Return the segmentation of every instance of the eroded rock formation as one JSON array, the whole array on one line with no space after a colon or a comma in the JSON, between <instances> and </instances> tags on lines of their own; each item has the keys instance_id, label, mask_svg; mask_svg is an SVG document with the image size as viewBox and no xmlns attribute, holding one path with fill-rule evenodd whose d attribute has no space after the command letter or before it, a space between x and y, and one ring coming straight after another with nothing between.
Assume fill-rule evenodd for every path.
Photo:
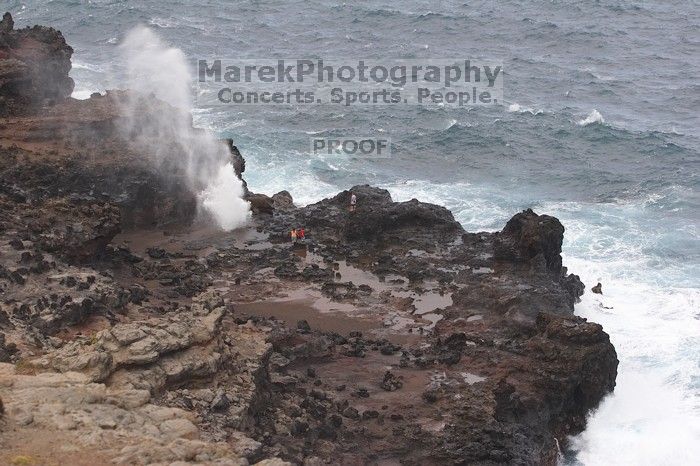
<instances>
[{"instance_id":1,"label":"eroded rock formation","mask_svg":"<svg viewBox=\"0 0 700 466\"><path fill-rule=\"evenodd\" d=\"M5 13L0 24L0 117L11 114L28 113L47 103L51 104L69 97L73 90L74 82L68 75L71 68L71 58L73 51L60 32L52 28L41 26L17 30L14 29L14 21L9 13Z\"/></svg>"}]
</instances>

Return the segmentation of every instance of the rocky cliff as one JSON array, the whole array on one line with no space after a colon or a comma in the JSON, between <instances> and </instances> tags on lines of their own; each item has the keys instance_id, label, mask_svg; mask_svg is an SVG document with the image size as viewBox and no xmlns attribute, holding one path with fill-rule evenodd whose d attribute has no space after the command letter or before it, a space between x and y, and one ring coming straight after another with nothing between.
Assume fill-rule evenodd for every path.
<instances>
[{"instance_id":1,"label":"rocky cliff","mask_svg":"<svg viewBox=\"0 0 700 466\"><path fill-rule=\"evenodd\" d=\"M60 32L52 28L40 26L18 30L14 30L14 21L9 13L5 13L0 23L0 117L14 113L30 113L45 104L51 104L69 97L73 90L74 82L68 75L71 68L71 58L73 51Z\"/></svg>"},{"instance_id":2,"label":"rocky cliff","mask_svg":"<svg viewBox=\"0 0 700 466\"><path fill-rule=\"evenodd\" d=\"M418 201L394 202L386 190L360 185L314 204L298 208L287 191L271 196L247 193L256 213L248 227L231 233L218 231L197 217L195 195L177 167L161 166L120 132L122 98L151 99L115 91L80 102L67 97L70 49L57 31L38 27L15 32L7 15L0 30L0 195L0 460L7 464L21 456L51 464L251 464L554 464L567 436L584 429L587 412L615 387L617 361L614 349L601 326L573 315L573 305L584 291L583 284L562 265L561 248L565 228L556 218L528 210L515 215L499 233L466 233L446 208ZM43 66L56 72L55 87L41 99L33 99ZM238 176L244 177L245 161L232 141L226 141ZM143 119L156 109L173 111L160 102L144 100ZM304 226L307 239L292 244L288 230ZM357 212L347 210L351 190L358 198Z\"/></svg>"}]
</instances>

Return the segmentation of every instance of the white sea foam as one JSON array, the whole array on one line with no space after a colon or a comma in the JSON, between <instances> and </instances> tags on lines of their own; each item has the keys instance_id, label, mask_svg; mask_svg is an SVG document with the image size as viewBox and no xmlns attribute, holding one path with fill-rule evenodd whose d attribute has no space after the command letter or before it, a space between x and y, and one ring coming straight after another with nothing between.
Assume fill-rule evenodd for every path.
<instances>
[{"instance_id":1,"label":"white sea foam","mask_svg":"<svg viewBox=\"0 0 700 466\"><path fill-rule=\"evenodd\" d=\"M173 28L178 26L179 24L178 22L171 18L154 17L148 21L149 24L155 26L162 28Z\"/></svg>"},{"instance_id":2,"label":"white sea foam","mask_svg":"<svg viewBox=\"0 0 700 466\"><path fill-rule=\"evenodd\" d=\"M605 121L602 115L594 108L587 116L587 117L583 119L578 121L577 124L581 126L587 126L591 124L603 124Z\"/></svg>"},{"instance_id":3,"label":"white sea foam","mask_svg":"<svg viewBox=\"0 0 700 466\"><path fill-rule=\"evenodd\" d=\"M700 293L698 289L676 287L659 284L645 284L634 278L625 261L605 262L591 261L570 256L565 258L565 263L589 285L602 281L604 294L600 296L587 292L576 308L577 314L601 324L610 335L620 360L619 373L615 390L589 418L587 429L580 435L572 439L572 448L577 451L577 459L585 465L652 465L663 464L676 465L693 464L700 456L700 403L697 396L700 373L697 362L700 357L700 324L692 311L700 305Z\"/></svg>"},{"instance_id":4,"label":"white sea foam","mask_svg":"<svg viewBox=\"0 0 700 466\"><path fill-rule=\"evenodd\" d=\"M71 65L72 69L82 70L86 70L94 72L102 72L104 71L102 67L94 64L83 62L79 60L73 59Z\"/></svg>"},{"instance_id":5,"label":"white sea foam","mask_svg":"<svg viewBox=\"0 0 700 466\"><path fill-rule=\"evenodd\" d=\"M650 257L649 250L658 251L665 237L648 224L654 221L644 209L644 203L637 199L632 202L603 204L548 203L537 209L558 217L565 226L564 263L586 283L587 291L576 306L576 313L602 325L615 345L620 363L615 391L589 416L588 427L583 433L571 439L572 448L577 451L576 460L586 465L618 465L692 464L700 455L700 444L692 439L700 438L700 368L697 362L700 358L700 291L693 283L685 264ZM590 293L590 286L602 282L603 295Z\"/></svg>"},{"instance_id":6,"label":"white sea foam","mask_svg":"<svg viewBox=\"0 0 700 466\"><path fill-rule=\"evenodd\" d=\"M512 213L518 209L516 200L504 198L484 187L465 183L437 183L424 180L409 180L384 186L389 191L395 201L405 201L416 198L422 201L444 206L452 211L456 219L466 228L473 231L490 231L500 229Z\"/></svg>"},{"instance_id":7,"label":"white sea foam","mask_svg":"<svg viewBox=\"0 0 700 466\"><path fill-rule=\"evenodd\" d=\"M511 113L529 113L533 115L539 115L544 113L544 110L540 109L535 109L528 107L522 106L515 101L508 106L507 111Z\"/></svg>"},{"instance_id":8,"label":"white sea foam","mask_svg":"<svg viewBox=\"0 0 700 466\"><path fill-rule=\"evenodd\" d=\"M74 99L83 100L88 99L90 95L98 90L103 90L106 83L106 74L103 67L95 64L81 61L74 58L72 64L70 75L74 79L75 85L74 89L71 95ZM98 85L94 84L97 82L101 83Z\"/></svg>"},{"instance_id":9,"label":"white sea foam","mask_svg":"<svg viewBox=\"0 0 700 466\"><path fill-rule=\"evenodd\" d=\"M89 89L79 89L75 88L71 96L72 97L79 100L84 100L89 99L93 91Z\"/></svg>"}]
</instances>

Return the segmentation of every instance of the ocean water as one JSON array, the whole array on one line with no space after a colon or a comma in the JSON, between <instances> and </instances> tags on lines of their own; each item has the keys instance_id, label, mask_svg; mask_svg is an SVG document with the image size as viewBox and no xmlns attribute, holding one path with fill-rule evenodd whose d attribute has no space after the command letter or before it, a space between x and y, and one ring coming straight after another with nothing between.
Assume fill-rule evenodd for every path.
<instances>
[{"instance_id":1,"label":"ocean water","mask_svg":"<svg viewBox=\"0 0 700 466\"><path fill-rule=\"evenodd\" d=\"M299 204L315 201L360 182L388 188L396 200L415 198L447 206L468 230L499 230L511 215L526 207L559 217L565 226L564 264L581 276L588 289L600 280L604 295L585 294L575 312L603 325L617 348L620 363L617 389L591 414L587 430L573 439L564 463L592 465L696 465L700 454L700 268L698 171L700 166L700 8L693 1L552 1L548 2L382 1L333 2L327 1L160 1L74 0L31 1L3 0L2 6L13 13L17 25L49 24L61 30L75 49L73 72L77 97L120 85L121 63L116 49L128 30L139 24L147 25L194 63L197 58L426 58L483 57L503 60L506 73L503 106L471 109L408 107L252 107L204 109L194 111L195 123L236 141L247 160L246 178L252 190L270 194L287 188ZM351 160L342 157L310 158L307 152L309 135L392 137L393 150L391 159Z\"/></svg>"}]
</instances>

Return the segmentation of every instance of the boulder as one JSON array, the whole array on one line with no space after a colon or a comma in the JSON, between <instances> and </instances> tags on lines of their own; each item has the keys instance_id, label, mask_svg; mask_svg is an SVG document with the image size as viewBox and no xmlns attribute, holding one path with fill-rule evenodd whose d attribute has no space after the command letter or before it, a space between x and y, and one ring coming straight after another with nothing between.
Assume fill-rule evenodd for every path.
<instances>
[{"instance_id":1,"label":"boulder","mask_svg":"<svg viewBox=\"0 0 700 466\"><path fill-rule=\"evenodd\" d=\"M274 209L282 211L285 210L291 210L295 208L291 194L288 191L284 190L277 193L272 196L272 200Z\"/></svg>"},{"instance_id":2,"label":"boulder","mask_svg":"<svg viewBox=\"0 0 700 466\"><path fill-rule=\"evenodd\" d=\"M253 213L260 214L272 214L274 211L273 199L268 196L264 194L259 194L249 192L244 198L250 203Z\"/></svg>"},{"instance_id":3,"label":"boulder","mask_svg":"<svg viewBox=\"0 0 700 466\"><path fill-rule=\"evenodd\" d=\"M561 249L563 241L564 228L557 218L546 215L538 215L529 208L513 216L499 234L495 242L495 254L497 259L504 259L512 261L531 262L542 259L546 270L558 275L562 269Z\"/></svg>"}]
</instances>

